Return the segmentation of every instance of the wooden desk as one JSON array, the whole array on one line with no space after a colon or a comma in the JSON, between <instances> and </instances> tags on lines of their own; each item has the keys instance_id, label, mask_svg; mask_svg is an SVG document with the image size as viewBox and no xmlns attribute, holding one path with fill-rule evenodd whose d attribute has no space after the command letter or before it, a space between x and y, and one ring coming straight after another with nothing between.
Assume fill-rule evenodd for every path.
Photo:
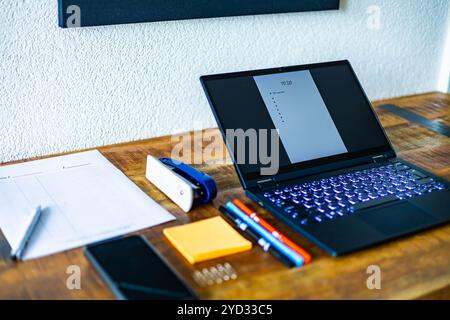
<instances>
[{"instance_id":1,"label":"wooden desk","mask_svg":"<svg viewBox=\"0 0 450 320\"><path fill-rule=\"evenodd\" d=\"M161 137L153 139L99 148L102 153L147 193L176 216L176 221L143 231L148 238L202 298L209 299L247 298L252 299L380 299L450 298L450 224L340 258L331 258L318 248L274 219L265 211L257 209L261 215L302 246L311 252L314 260L310 265L295 269L288 269L269 254L264 253L256 245L251 251L192 266L186 262L162 235L162 228L218 215L218 206L235 197L245 198L232 165L201 165L197 166L216 179L220 192L213 204L201 206L189 214L185 214L168 200L144 178L146 155L170 156L173 144L170 137ZM82 248L31 261L14 264L7 258L9 248L4 238L0 235L0 298L65 299L108 299L114 297L83 255ZM438 175L450 180L450 139L408 122L388 112L376 108L380 118L393 144L401 157ZM375 103L391 103L403 106L426 117L439 120L450 126L450 94L431 93L423 95L389 100ZM230 262L239 273L239 279L224 284L201 288L192 280L193 270L214 265L222 262ZM82 289L70 291L66 287L66 267L74 264L80 266L82 271ZM366 268L371 264L380 265L382 274L382 290L369 290L366 286ZM246 201L254 209L258 206Z\"/></svg>"}]
</instances>

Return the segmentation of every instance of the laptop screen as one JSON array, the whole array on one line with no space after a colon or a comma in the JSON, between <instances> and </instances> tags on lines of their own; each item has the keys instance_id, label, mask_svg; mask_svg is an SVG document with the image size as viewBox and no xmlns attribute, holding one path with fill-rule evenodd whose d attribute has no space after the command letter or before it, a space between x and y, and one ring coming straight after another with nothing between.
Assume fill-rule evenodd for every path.
<instances>
[{"instance_id":1,"label":"laptop screen","mask_svg":"<svg viewBox=\"0 0 450 320\"><path fill-rule=\"evenodd\" d=\"M267 157L277 155L279 168L273 174L281 173L294 169L302 169L314 166L390 150L389 143L348 61L247 72L202 77L202 81L217 120L231 150L239 170L243 177L252 178L261 176L261 168L267 165ZM240 139L245 142L245 148L239 148ZM251 152L256 152L254 157Z\"/></svg>"}]
</instances>

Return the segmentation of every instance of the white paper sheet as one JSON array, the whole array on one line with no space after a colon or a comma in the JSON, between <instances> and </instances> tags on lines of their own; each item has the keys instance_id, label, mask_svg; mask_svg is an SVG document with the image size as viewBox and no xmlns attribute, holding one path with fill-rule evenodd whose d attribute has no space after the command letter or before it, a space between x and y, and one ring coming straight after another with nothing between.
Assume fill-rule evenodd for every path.
<instances>
[{"instance_id":1,"label":"white paper sheet","mask_svg":"<svg viewBox=\"0 0 450 320\"><path fill-rule=\"evenodd\" d=\"M41 204L43 214L24 255L24 260L36 258L143 229L175 219L172 215L150 198L99 152L96 150L25 163L0 167L0 227L11 247L16 248L19 244L25 226L29 221L34 209Z\"/></svg>"}]
</instances>

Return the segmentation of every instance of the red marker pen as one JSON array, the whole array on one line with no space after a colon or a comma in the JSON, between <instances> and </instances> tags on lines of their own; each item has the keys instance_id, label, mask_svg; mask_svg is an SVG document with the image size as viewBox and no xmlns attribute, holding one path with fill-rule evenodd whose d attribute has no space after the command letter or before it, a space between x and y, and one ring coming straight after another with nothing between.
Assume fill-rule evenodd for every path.
<instances>
[{"instance_id":1,"label":"red marker pen","mask_svg":"<svg viewBox=\"0 0 450 320\"><path fill-rule=\"evenodd\" d=\"M302 256L306 265L311 261L311 255L293 242L272 226L266 221L261 218L253 211L238 199L236 199L232 202L240 209L256 222L268 231L276 238L296 252Z\"/></svg>"}]
</instances>

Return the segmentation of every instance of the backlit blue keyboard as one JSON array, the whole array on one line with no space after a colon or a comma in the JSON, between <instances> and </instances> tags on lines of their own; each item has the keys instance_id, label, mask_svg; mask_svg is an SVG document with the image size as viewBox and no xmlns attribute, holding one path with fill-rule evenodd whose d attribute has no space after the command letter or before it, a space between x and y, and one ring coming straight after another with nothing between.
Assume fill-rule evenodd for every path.
<instances>
[{"instance_id":1,"label":"backlit blue keyboard","mask_svg":"<svg viewBox=\"0 0 450 320\"><path fill-rule=\"evenodd\" d=\"M264 197L283 210L286 215L300 224L305 225L313 223L318 223L358 212L359 210L386 203L422 195L433 191L444 190L447 186L419 171L399 162L391 164L332 177L273 190L264 193Z\"/></svg>"}]
</instances>

